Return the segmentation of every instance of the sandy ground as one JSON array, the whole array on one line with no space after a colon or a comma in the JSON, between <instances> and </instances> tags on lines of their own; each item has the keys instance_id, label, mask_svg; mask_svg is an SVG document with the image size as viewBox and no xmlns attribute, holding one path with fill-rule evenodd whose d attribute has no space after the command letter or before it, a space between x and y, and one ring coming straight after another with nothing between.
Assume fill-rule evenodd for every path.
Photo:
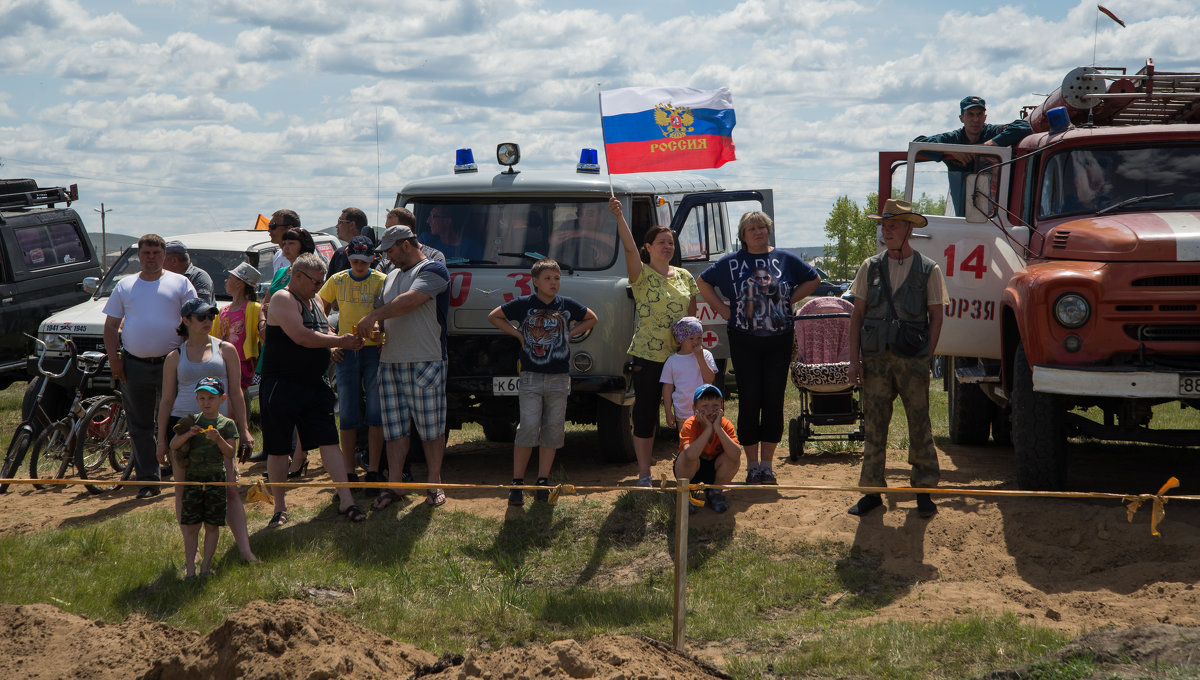
<instances>
[{"instance_id":1,"label":"sandy ground","mask_svg":"<svg viewBox=\"0 0 1200 680\"><path fill-rule=\"evenodd\" d=\"M885 509L860 520L844 512L859 496L855 493L753 488L730 491L731 511L720 516L706 508L690 519L697 532L756 532L782 542L832 540L861 547L882 556L881 568L901 593L876 619L933 620L970 614L1011 612L1037 624L1075 633L1106 627L1128 628L1157 624L1200 627L1200 503L1181 500L1168 504L1158 537L1151 535L1149 504L1127 521L1125 505L1116 501L938 496L940 512L930 520L919 519L912 496L887 496ZM658 670L620 674L620 658L643 658L648 642L627 638L604 638L611 642L563 642L556 647L503 650L467 660L488 673L463 675L468 664L444 670L438 677L513 677L495 669L521 666L558 669L544 677L720 677L699 666L670 666L696 662L672 655ZM1177 494L1200 494L1200 451L1143 447L1079 445L1073 447L1071 484L1074 490L1119 493L1153 493L1172 474L1183 482ZM166 495L150 501L136 501L128 490L97 498L75 490L41 492L15 488L0 498L0 533L30 532L53 526L94 521L116 514L171 503ZM1011 448L945 446L940 448L944 489L1012 489ZM789 462L782 448L776 466L781 485L849 486L857 482L860 455L851 452L811 456L798 463ZM444 471L446 480L501 485L509 480L511 460L508 446L488 444L452 445ZM633 466L595 465L587 438L573 433L559 458L566 482L581 485L633 484ZM430 661L426 653L396 644L395 653L374 659L321 657L336 670L326 677L404 677L403 663L415 668ZM154 660L149 677L203 677L210 671L196 659L222 655L195 646L212 645L216 630L177 658ZM452 490L446 507L499 518L510 511L500 490ZM52 640L54 634L43 631L32 641L10 620L1 619L9 646ZM335 631L342 625L298 616L297 630L311 628L310 642L325 640L323 630ZM905 452L893 451L887 470L893 486L907 483ZM162 625L135 618L106 630L128 640L126 627L162 631ZM669 472L670 443L662 440L656 448L655 476ZM290 492L292 503L325 503L329 497L312 489ZM297 665L309 664L319 650L295 651ZM31 677L4 655L0 668ZM573 675L564 667L596 669L594 675ZM236 625L264 627L249 613ZM715 661L718 650L698 649L700 656ZM49 618L50 607L23 607ZM252 535L264 522L260 516L252 520ZM615 499L618 492L602 492L595 497ZM270 636L262 631L260 643L270 648ZM247 468L248 477L262 470L262 464ZM337 616L317 609L309 617ZM655 568L670 568L666 554ZM187 636L195 634L170 630L163 635ZM621 572L603 575L621 581ZM311 477L326 479L317 468ZM245 677L263 677L243 669Z\"/></svg>"}]
</instances>

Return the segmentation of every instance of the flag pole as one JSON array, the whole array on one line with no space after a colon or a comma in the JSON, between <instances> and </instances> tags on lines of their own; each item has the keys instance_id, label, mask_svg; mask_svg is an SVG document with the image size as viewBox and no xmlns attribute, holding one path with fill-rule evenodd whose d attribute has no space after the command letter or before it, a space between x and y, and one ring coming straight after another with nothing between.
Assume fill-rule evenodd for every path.
<instances>
[{"instance_id":1,"label":"flag pole","mask_svg":"<svg viewBox=\"0 0 1200 680\"><path fill-rule=\"evenodd\" d=\"M607 144L603 126L603 108L601 94L601 84L597 82L598 109L599 109L601 120L602 145L606 152L605 159L606 160L605 167L610 189L610 197L615 197L615 193L609 169L607 154Z\"/></svg>"}]
</instances>

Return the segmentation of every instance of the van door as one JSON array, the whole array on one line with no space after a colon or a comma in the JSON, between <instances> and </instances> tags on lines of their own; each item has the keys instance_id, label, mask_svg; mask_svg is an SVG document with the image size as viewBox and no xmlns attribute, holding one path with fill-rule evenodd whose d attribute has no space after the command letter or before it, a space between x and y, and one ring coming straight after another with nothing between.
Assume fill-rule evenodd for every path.
<instances>
[{"instance_id":1,"label":"van door","mask_svg":"<svg viewBox=\"0 0 1200 680\"><path fill-rule=\"evenodd\" d=\"M773 189L747 190L693 193L682 196L676 206L670 226L676 238L677 245L674 264L688 270L696 278L713 263L726 255L737 251L740 247L736 232L737 217L731 218L728 213L728 203L749 203L755 205L773 219ZM698 299L697 314L705 328L704 345L721 364L729 355L725 318L719 315L702 299ZM772 230L771 243L775 240Z\"/></svg>"}]
</instances>

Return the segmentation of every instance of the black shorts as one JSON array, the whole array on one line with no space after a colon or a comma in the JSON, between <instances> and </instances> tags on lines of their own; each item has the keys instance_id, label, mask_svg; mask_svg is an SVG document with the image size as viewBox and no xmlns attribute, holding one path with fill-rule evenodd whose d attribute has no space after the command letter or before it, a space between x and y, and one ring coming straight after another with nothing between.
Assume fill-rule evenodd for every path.
<instances>
[{"instance_id":1,"label":"black shorts","mask_svg":"<svg viewBox=\"0 0 1200 680\"><path fill-rule=\"evenodd\" d=\"M295 382L271 376L264 376L260 385L260 402L264 414L269 414L262 422L263 451L269 455L289 455L293 450L292 437L293 431L298 432L300 444L306 451L323 446L340 444L335 417L336 397L330 387L323 383L316 385Z\"/></svg>"},{"instance_id":2,"label":"black shorts","mask_svg":"<svg viewBox=\"0 0 1200 680\"><path fill-rule=\"evenodd\" d=\"M710 484L715 484L716 480L715 478L716 472L715 459L700 458L698 467L694 475L690 478L689 482L695 484L703 483ZM678 460L677 456L671 467L678 478L678 474L675 470L675 464Z\"/></svg>"},{"instance_id":3,"label":"black shorts","mask_svg":"<svg viewBox=\"0 0 1200 680\"><path fill-rule=\"evenodd\" d=\"M188 485L183 487L180 525L207 524L217 526L224 526L226 522L227 498L226 486L218 485L204 487ZM224 482L226 477L223 472L199 478L188 477L188 481Z\"/></svg>"}]
</instances>

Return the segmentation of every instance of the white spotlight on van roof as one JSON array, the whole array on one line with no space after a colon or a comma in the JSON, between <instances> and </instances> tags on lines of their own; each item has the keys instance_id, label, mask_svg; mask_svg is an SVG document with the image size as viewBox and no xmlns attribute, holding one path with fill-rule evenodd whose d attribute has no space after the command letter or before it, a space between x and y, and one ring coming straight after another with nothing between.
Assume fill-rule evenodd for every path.
<instances>
[{"instance_id":1,"label":"white spotlight on van roof","mask_svg":"<svg viewBox=\"0 0 1200 680\"><path fill-rule=\"evenodd\" d=\"M519 145L515 143L502 143L497 145L496 154L497 161L500 165L508 167L507 172L512 173L516 172L513 168L520 160L520 152Z\"/></svg>"}]
</instances>

